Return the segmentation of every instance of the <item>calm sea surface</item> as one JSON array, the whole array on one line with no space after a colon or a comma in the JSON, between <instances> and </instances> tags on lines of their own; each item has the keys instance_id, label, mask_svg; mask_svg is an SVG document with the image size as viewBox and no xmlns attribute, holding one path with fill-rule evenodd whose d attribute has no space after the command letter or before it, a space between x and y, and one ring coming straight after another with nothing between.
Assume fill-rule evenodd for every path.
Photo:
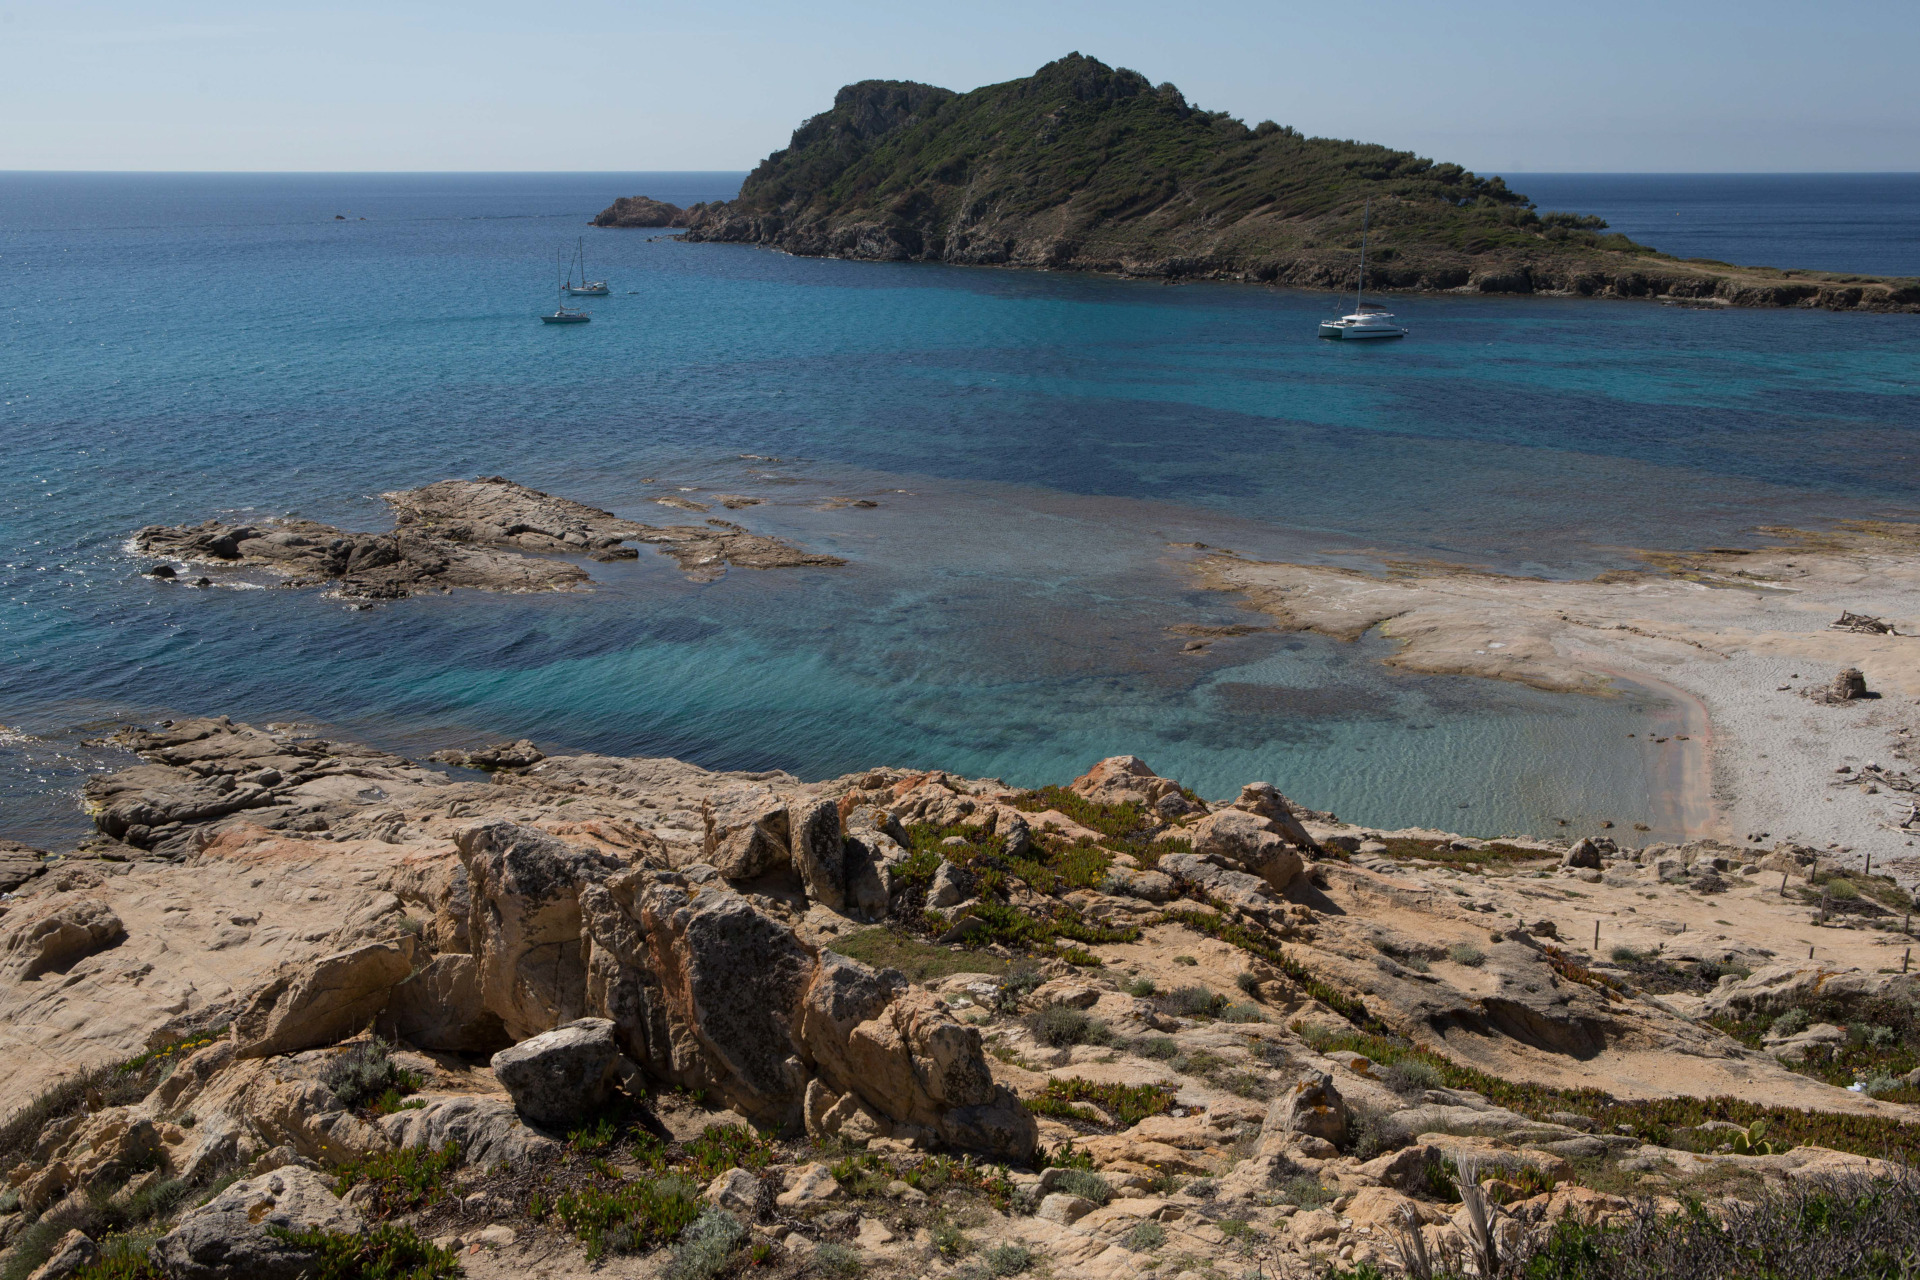
<instances>
[{"instance_id":1,"label":"calm sea surface","mask_svg":"<svg viewBox=\"0 0 1920 1280\"><path fill-rule=\"evenodd\" d=\"M1263 556L1346 560L1410 554L1558 576L1627 564L1630 548L1751 542L1753 525L1915 512L1920 439L1920 318L1515 299L1395 298L1413 338L1384 349L1316 341L1329 296L1233 286L1180 287L1031 273L820 261L583 226L612 196L642 192L681 203L731 194L739 174L189 176L0 174L0 637L0 836L53 840L80 830L75 778L115 756L86 742L117 721L196 713L315 721L409 752L528 735L553 748L680 755L715 767L783 767L816 778L882 762L1062 782L1100 756L1128 750L1213 795L1263 777L1304 802L1376 824L1429 823L1489 834L1555 830L1553 819L1661 822L1654 766L1632 734L1664 714L1657 698L1585 699L1385 669L1386 644L1261 634L1185 656L1169 625L1245 620L1231 599L1195 590L1174 543L1200 541ZM353 612L315 592L183 588L143 579L124 542L141 524L291 513L370 530L388 527L380 491L494 472L658 524L697 519L652 504L660 494L750 493L768 500L728 518L850 559L843 570L741 571L697 587L660 556L591 568L594 593L523 598L461 593ZM1868 270L1915 270L1911 257L1870 259L1871 237L1791 180L1735 201L1719 183L1714 224L1683 180L1561 178L1589 195L1535 192L1543 207L1594 208L1636 237L1669 247L1641 218L1688 209L1686 253ZM584 234L590 267L614 284L585 327L549 327L554 255ZM1904 179L1893 212L1911 228L1920 199Z\"/></svg>"}]
</instances>

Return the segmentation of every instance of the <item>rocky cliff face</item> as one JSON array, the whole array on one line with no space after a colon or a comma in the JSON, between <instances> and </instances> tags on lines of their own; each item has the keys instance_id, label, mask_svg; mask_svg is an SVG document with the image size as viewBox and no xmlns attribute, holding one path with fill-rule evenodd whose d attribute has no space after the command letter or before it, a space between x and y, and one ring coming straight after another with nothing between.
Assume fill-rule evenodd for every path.
<instances>
[{"instance_id":1,"label":"rocky cliff face","mask_svg":"<svg viewBox=\"0 0 1920 1280\"><path fill-rule=\"evenodd\" d=\"M1372 248L1367 264L1367 288L1688 300L1747 306L1817 306L1838 309L1920 310L1920 282L1675 261L1579 217L1541 214L1502 182L1387 148L1303 136L1267 121L1252 130L1223 114L1194 109L1175 88L1076 54L1041 68L1034 76L961 94L907 82L871 81L842 88L832 109L810 120L750 174L736 200L687 210L687 239L762 244L800 255L1092 271L1166 279L1229 279L1314 288L1351 289L1358 278L1362 214L1371 202Z\"/></svg>"}]
</instances>

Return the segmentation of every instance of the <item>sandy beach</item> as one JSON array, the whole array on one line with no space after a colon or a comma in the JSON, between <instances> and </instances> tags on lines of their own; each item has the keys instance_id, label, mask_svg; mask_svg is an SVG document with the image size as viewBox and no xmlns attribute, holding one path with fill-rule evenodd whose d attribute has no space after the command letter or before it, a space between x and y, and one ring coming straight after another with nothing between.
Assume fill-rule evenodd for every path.
<instances>
[{"instance_id":1,"label":"sandy beach","mask_svg":"<svg viewBox=\"0 0 1920 1280\"><path fill-rule=\"evenodd\" d=\"M1831 532L1765 529L1780 545L1757 550L1712 549L1696 553L1642 552L1647 567L1575 582L1507 576L1437 562L1389 561L1382 572L1252 560L1218 548L1194 548L1193 568L1207 588L1235 593L1285 627L1353 640L1375 629L1400 645L1388 663L1421 672L1471 675L1608 698L1632 683L1666 693L1687 728L1655 740L1673 759L1662 768L1681 793L1672 799L1689 834L1741 843L1807 845L1913 879L1920 878L1919 821L1906 828L1915 800L1907 751L1920 715L1920 527L1852 521ZM1848 666L1864 673L1869 697L1829 703L1819 695ZM1835 627L1843 612L1881 619L1894 630L1877 633Z\"/></svg>"}]
</instances>

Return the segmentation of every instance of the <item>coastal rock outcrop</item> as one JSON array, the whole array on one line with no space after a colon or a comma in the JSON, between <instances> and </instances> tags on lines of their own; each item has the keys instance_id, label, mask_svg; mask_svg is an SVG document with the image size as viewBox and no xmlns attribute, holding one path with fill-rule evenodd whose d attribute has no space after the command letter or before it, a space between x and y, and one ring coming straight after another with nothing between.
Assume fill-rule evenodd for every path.
<instances>
[{"instance_id":1,"label":"coastal rock outcrop","mask_svg":"<svg viewBox=\"0 0 1920 1280\"><path fill-rule=\"evenodd\" d=\"M616 198L614 203L594 217L593 225L601 227L643 228L685 227L687 214L681 207L641 195Z\"/></svg>"},{"instance_id":2,"label":"coastal rock outcrop","mask_svg":"<svg viewBox=\"0 0 1920 1280\"><path fill-rule=\"evenodd\" d=\"M578 554L602 562L637 557L629 542L649 543L675 559L692 581L715 581L730 566L761 568L841 565L840 558L803 551L781 540L752 533L729 521L709 521L706 526L653 526L619 518L606 511L518 485L500 476L472 481L451 480L381 495L395 514L395 528L389 533L353 533L312 521L295 519L233 524L210 520L198 525L148 526L133 534L133 547L146 556L164 556L195 564L262 567L286 579L287 586L329 585L343 597L394 600L425 590L549 591L579 589L590 577L576 565L524 555Z\"/></svg>"}]
</instances>

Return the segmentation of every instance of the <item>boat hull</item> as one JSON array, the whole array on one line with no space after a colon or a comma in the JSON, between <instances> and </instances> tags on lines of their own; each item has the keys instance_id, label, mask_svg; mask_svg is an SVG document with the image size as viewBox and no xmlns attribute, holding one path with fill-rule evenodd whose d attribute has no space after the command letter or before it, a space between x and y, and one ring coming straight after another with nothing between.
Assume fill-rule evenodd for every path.
<instances>
[{"instance_id":1,"label":"boat hull","mask_svg":"<svg viewBox=\"0 0 1920 1280\"><path fill-rule=\"evenodd\" d=\"M567 314L563 315L542 315L541 320L547 324L575 324L588 323L592 317L581 314Z\"/></svg>"},{"instance_id":2,"label":"boat hull","mask_svg":"<svg viewBox=\"0 0 1920 1280\"><path fill-rule=\"evenodd\" d=\"M1403 328L1384 326L1346 326L1335 323L1323 323L1319 329L1319 337L1341 340L1376 340L1402 338L1409 332Z\"/></svg>"},{"instance_id":3,"label":"boat hull","mask_svg":"<svg viewBox=\"0 0 1920 1280\"><path fill-rule=\"evenodd\" d=\"M609 296L610 290L606 287L589 288L585 287L570 287L566 290L570 296Z\"/></svg>"}]
</instances>

